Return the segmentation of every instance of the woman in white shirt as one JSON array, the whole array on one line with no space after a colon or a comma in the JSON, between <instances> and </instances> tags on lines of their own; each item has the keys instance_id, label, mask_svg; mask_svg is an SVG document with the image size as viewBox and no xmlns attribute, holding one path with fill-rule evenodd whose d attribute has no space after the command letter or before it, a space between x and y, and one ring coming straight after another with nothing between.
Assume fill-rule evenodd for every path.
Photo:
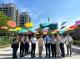
<instances>
[{"instance_id":1,"label":"woman in white shirt","mask_svg":"<svg viewBox=\"0 0 80 59\"><path fill-rule=\"evenodd\" d=\"M36 36L33 36L31 40L31 56L32 58L35 57L35 52L37 39Z\"/></svg>"}]
</instances>

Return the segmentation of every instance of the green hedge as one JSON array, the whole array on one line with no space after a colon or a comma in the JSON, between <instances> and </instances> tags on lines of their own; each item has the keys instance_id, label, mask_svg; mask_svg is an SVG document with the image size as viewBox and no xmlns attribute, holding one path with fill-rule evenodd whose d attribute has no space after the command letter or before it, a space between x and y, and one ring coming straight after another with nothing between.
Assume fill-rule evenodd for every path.
<instances>
[{"instance_id":1,"label":"green hedge","mask_svg":"<svg viewBox=\"0 0 80 59\"><path fill-rule=\"evenodd\" d=\"M73 44L76 45L80 46L80 41L79 40L75 40L74 39Z\"/></svg>"},{"instance_id":2,"label":"green hedge","mask_svg":"<svg viewBox=\"0 0 80 59\"><path fill-rule=\"evenodd\" d=\"M9 45L11 41L10 37L8 36L0 36L0 45Z\"/></svg>"}]
</instances>

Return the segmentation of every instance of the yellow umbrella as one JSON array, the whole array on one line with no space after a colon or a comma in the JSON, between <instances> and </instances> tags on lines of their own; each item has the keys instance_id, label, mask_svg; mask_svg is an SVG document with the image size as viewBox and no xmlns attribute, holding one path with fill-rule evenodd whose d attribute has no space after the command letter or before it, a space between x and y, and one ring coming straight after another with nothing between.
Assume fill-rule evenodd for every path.
<instances>
[{"instance_id":1,"label":"yellow umbrella","mask_svg":"<svg viewBox=\"0 0 80 59\"><path fill-rule=\"evenodd\" d=\"M29 22L24 24L26 26L24 27L30 28L28 27L33 27L33 23Z\"/></svg>"},{"instance_id":2,"label":"yellow umbrella","mask_svg":"<svg viewBox=\"0 0 80 59\"><path fill-rule=\"evenodd\" d=\"M21 30L23 28L19 27L16 27L15 30Z\"/></svg>"}]
</instances>

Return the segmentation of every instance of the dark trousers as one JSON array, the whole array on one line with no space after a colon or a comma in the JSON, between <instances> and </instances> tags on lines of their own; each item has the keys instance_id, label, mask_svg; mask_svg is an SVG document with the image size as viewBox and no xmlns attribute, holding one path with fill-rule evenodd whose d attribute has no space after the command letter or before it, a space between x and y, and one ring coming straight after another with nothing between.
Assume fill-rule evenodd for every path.
<instances>
[{"instance_id":1,"label":"dark trousers","mask_svg":"<svg viewBox=\"0 0 80 59\"><path fill-rule=\"evenodd\" d=\"M45 44L46 52L46 57L49 56L50 58L50 48L51 44L49 43L47 44Z\"/></svg>"},{"instance_id":2,"label":"dark trousers","mask_svg":"<svg viewBox=\"0 0 80 59\"><path fill-rule=\"evenodd\" d=\"M31 51L31 57L35 57L35 54L36 44L32 43L31 48L32 46Z\"/></svg>"},{"instance_id":3,"label":"dark trousers","mask_svg":"<svg viewBox=\"0 0 80 59\"><path fill-rule=\"evenodd\" d=\"M63 57L65 57L65 52L64 47L64 43L60 43L61 55Z\"/></svg>"},{"instance_id":4,"label":"dark trousers","mask_svg":"<svg viewBox=\"0 0 80 59\"><path fill-rule=\"evenodd\" d=\"M19 49L13 48L13 58L17 58L17 50Z\"/></svg>"},{"instance_id":5,"label":"dark trousers","mask_svg":"<svg viewBox=\"0 0 80 59\"><path fill-rule=\"evenodd\" d=\"M24 57L24 48L22 49L20 49L20 57Z\"/></svg>"},{"instance_id":6,"label":"dark trousers","mask_svg":"<svg viewBox=\"0 0 80 59\"><path fill-rule=\"evenodd\" d=\"M29 45L28 43L25 47L25 55L29 53Z\"/></svg>"},{"instance_id":7,"label":"dark trousers","mask_svg":"<svg viewBox=\"0 0 80 59\"><path fill-rule=\"evenodd\" d=\"M51 44L51 45L52 57L56 57L56 44Z\"/></svg>"},{"instance_id":8,"label":"dark trousers","mask_svg":"<svg viewBox=\"0 0 80 59\"><path fill-rule=\"evenodd\" d=\"M25 47L25 55L29 53L29 48L26 49Z\"/></svg>"}]
</instances>

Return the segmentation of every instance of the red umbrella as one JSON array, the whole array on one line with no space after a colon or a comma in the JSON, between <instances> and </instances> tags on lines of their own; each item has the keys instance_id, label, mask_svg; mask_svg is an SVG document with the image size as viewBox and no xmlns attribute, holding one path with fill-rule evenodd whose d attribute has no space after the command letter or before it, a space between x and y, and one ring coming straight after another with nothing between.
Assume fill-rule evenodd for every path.
<instances>
[{"instance_id":1,"label":"red umbrella","mask_svg":"<svg viewBox=\"0 0 80 59\"><path fill-rule=\"evenodd\" d=\"M13 27L12 28L16 27L16 22L15 22L11 20L10 19L7 23L9 27Z\"/></svg>"},{"instance_id":2,"label":"red umbrella","mask_svg":"<svg viewBox=\"0 0 80 59\"><path fill-rule=\"evenodd\" d=\"M75 25L73 25L68 28L74 29L78 27Z\"/></svg>"}]
</instances>

